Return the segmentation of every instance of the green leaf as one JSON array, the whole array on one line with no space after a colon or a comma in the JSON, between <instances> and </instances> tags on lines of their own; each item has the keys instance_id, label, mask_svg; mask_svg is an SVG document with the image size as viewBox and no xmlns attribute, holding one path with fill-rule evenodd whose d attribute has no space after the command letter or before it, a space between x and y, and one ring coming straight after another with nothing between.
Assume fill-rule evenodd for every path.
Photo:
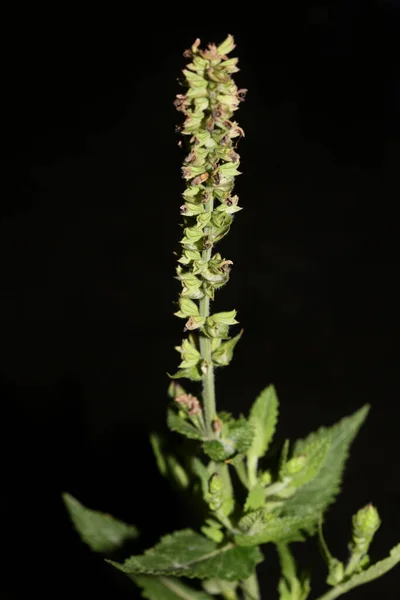
<instances>
[{"instance_id":1,"label":"green leaf","mask_svg":"<svg viewBox=\"0 0 400 600\"><path fill-rule=\"evenodd\" d=\"M169 473L169 477L173 480L180 490L188 489L189 484L189 479L188 475L185 470L174 455L167 455L167 460Z\"/></svg>"},{"instance_id":2,"label":"green leaf","mask_svg":"<svg viewBox=\"0 0 400 600\"><path fill-rule=\"evenodd\" d=\"M251 423L243 417L236 419L231 419L228 425L228 432L226 441L230 446L232 443L236 452L243 453L247 452L251 445L254 435L254 431ZM223 442L225 441L225 435L224 437Z\"/></svg>"},{"instance_id":3,"label":"green leaf","mask_svg":"<svg viewBox=\"0 0 400 600\"><path fill-rule=\"evenodd\" d=\"M209 484L209 480L212 474L212 463L209 463L209 466L204 465L202 461L196 457L193 457L191 461L191 469L195 475L199 478L203 498L208 504L209 496L208 486Z\"/></svg>"},{"instance_id":4,"label":"green leaf","mask_svg":"<svg viewBox=\"0 0 400 600\"><path fill-rule=\"evenodd\" d=\"M334 500L340 489L342 475L351 444L368 413L369 406L367 405L352 415L343 419L330 428L322 427L316 432L312 433L306 439L297 441L294 448L294 454L299 455L312 444L317 444L318 440L326 439L330 441L329 449L317 476L308 483L296 491L295 495L286 501L283 508L283 514L289 516L310 517L313 524L317 524L319 517Z\"/></svg>"},{"instance_id":5,"label":"green leaf","mask_svg":"<svg viewBox=\"0 0 400 600\"><path fill-rule=\"evenodd\" d=\"M185 378L189 379L193 381L201 381L203 377L199 370L196 366L191 367L183 369L179 369L174 375L168 374L168 376L172 379L178 379Z\"/></svg>"},{"instance_id":6,"label":"green leaf","mask_svg":"<svg viewBox=\"0 0 400 600\"><path fill-rule=\"evenodd\" d=\"M203 442L203 449L205 453L213 460L218 462L226 460L230 456L234 453L234 446L226 446L221 442L217 440L211 440Z\"/></svg>"},{"instance_id":7,"label":"green leaf","mask_svg":"<svg viewBox=\"0 0 400 600\"><path fill-rule=\"evenodd\" d=\"M246 501L244 508L245 512L249 511L253 511L263 507L265 503L265 493L264 488L260 482L257 482L255 486L251 490L248 495Z\"/></svg>"},{"instance_id":8,"label":"green leaf","mask_svg":"<svg viewBox=\"0 0 400 600\"><path fill-rule=\"evenodd\" d=\"M63 500L74 526L81 538L93 551L103 553L110 553L120 548L128 540L135 539L138 535L138 531L136 527L125 523L108 514L87 508L69 493L65 492L62 495Z\"/></svg>"},{"instance_id":9,"label":"green leaf","mask_svg":"<svg viewBox=\"0 0 400 600\"><path fill-rule=\"evenodd\" d=\"M302 541L304 537L301 533L301 529L308 529L310 525L310 517L277 517L265 512L261 509L255 512L255 517L245 534L240 534L235 536L235 540L238 545L245 546L252 546L271 542L275 543L282 542ZM248 526L253 513L249 513L239 522L239 527L243 528Z\"/></svg>"},{"instance_id":10,"label":"green leaf","mask_svg":"<svg viewBox=\"0 0 400 600\"><path fill-rule=\"evenodd\" d=\"M219 528L212 526L207 526L205 525L201 527L201 529L202 533L208 538L216 542L217 543L221 543L224 538L224 534Z\"/></svg>"},{"instance_id":11,"label":"green leaf","mask_svg":"<svg viewBox=\"0 0 400 600\"><path fill-rule=\"evenodd\" d=\"M330 446L330 437L322 437L317 439L310 439L308 443L301 448L301 454L299 454L299 449L295 448L293 457L283 465L280 474L281 478L290 477L290 484L292 487L299 488L313 480L318 474L325 462Z\"/></svg>"},{"instance_id":12,"label":"green leaf","mask_svg":"<svg viewBox=\"0 0 400 600\"><path fill-rule=\"evenodd\" d=\"M239 334L225 342L219 345L219 346L212 354L212 358L214 365L219 366L227 366L231 362L233 355L233 351L237 343L243 334L243 329Z\"/></svg>"},{"instance_id":13,"label":"green leaf","mask_svg":"<svg viewBox=\"0 0 400 600\"><path fill-rule=\"evenodd\" d=\"M142 597L151 600L211 600L211 597L205 592L195 590L175 578L165 577L164 576L156 577L141 575L139 576L132 576L133 581L140 587L142 588Z\"/></svg>"},{"instance_id":14,"label":"green leaf","mask_svg":"<svg viewBox=\"0 0 400 600\"><path fill-rule=\"evenodd\" d=\"M333 600L354 588L372 581L385 574L400 562L400 543L391 550L389 557L386 558L380 561L363 571L354 575L348 580L339 584L318 599L321 600Z\"/></svg>"},{"instance_id":15,"label":"green leaf","mask_svg":"<svg viewBox=\"0 0 400 600\"><path fill-rule=\"evenodd\" d=\"M201 579L215 577L231 581L243 579L249 576L253 571L256 565L263 560L262 556L258 548L241 548L229 543L221 547L211 540L189 529L185 529L163 537L157 545L139 556L133 556L121 564L111 561L107 561L115 567L127 574L168 575Z\"/></svg>"},{"instance_id":16,"label":"green leaf","mask_svg":"<svg viewBox=\"0 0 400 600\"><path fill-rule=\"evenodd\" d=\"M203 439L201 432L193 425L186 420L182 418L172 409L168 409L167 414L167 424L170 430L179 433L184 436L190 439L194 439L201 440Z\"/></svg>"},{"instance_id":17,"label":"green leaf","mask_svg":"<svg viewBox=\"0 0 400 600\"><path fill-rule=\"evenodd\" d=\"M158 434L154 432L150 434L150 441L152 448L156 461L157 466L162 476L166 477L168 473L168 467L167 462L165 458L165 454L162 447L163 445L163 438Z\"/></svg>"},{"instance_id":18,"label":"green leaf","mask_svg":"<svg viewBox=\"0 0 400 600\"><path fill-rule=\"evenodd\" d=\"M274 386L270 385L264 389L254 402L250 412L250 422L253 428L254 436L251 446L248 452L248 464L250 484L255 485L257 478L257 467L258 459L262 457L266 452L273 437L276 426L278 415L278 400Z\"/></svg>"}]
</instances>

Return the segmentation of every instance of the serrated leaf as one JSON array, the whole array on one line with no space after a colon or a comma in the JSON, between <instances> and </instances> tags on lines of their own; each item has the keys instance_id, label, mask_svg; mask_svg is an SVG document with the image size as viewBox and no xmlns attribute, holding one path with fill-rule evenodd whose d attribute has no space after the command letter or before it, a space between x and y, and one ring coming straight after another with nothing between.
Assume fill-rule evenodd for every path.
<instances>
[{"instance_id":1,"label":"serrated leaf","mask_svg":"<svg viewBox=\"0 0 400 600\"><path fill-rule=\"evenodd\" d=\"M218 462L226 460L230 456L235 452L233 446L226 446L221 442L217 440L211 440L209 441L205 441L202 446L205 453L213 460Z\"/></svg>"},{"instance_id":2,"label":"serrated leaf","mask_svg":"<svg viewBox=\"0 0 400 600\"><path fill-rule=\"evenodd\" d=\"M244 508L245 512L249 511L253 511L263 507L265 503L265 493L264 488L260 482L257 482L255 486L251 490L248 495L246 501Z\"/></svg>"},{"instance_id":3,"label":"serrated leaf","mask_svg":"<svg viewBox=\"0 0 400 600\"><path fill-rule=\"evenodd\" d=\"M334 600L354 588L363 585L380 577L388 572L400 562L400 543L391 550L391 551L388 557L380 561L363 571L354 575L348 580L339 584L318 599L320 600Z\"/></svg>"},{"instance_id":4,"label":"serrated leaf","mask_svg":"<svg viewBox=\"0 0 400 600\"><path fill-rule=\"evenodd\" d=\"M346 417L330 428L322 427L316 432L309 435L306 439L297 441L293 450L296 455L301 454L306 447L320 439L329 439L330 443L328 452L317 476L311 481L302 487L290 498L284 503L283 514L289 516L296 515L305 517L310 516L314 525L318 522L320 516L334 500L340 489L340 484L346 460L348 456L350 446L367 415L370 406L366 405L351 416Z\"/></svg>"},{"instance_id":5,"label":"serrated leaf","mask_svg":"<svg viewBox=\"0 0 400 600\"><path fill-rule=\"evenodd\" d=\"M250 412L250 419L253 423L255 434L253 442L248 454L250 456L255 456L260 459L266 452L272 439L276 426L278 415L278 400L274 386L270 385L262 391L255 401Z\"/></svg>"},{"instance_id":6,"label":"serrated leaf","mask_svg":"<svg viewBox=\"0 0 400 600\"><path fill-rule=\"evenodd\" d=\"M272 543L299 541L304 539L301 530L310 528L310 517L275 517L271 516L270 520L264 523L262 519L254 522L247 533L236 535L235 540L238 545L245 546L255 546L260 544L274 542Z\"/></svg>"},{"instance_id":7,"label":"serrated leaf","mask_svg":"<svg viewBox=\"0 0 400 600\"><path fill-rule=\"evenodd\" d=\"M236 420L232 419L229 423L229 431L228 435L229 441L233 442L235 451L240 453L244 453L248 451L252 443L254 435L254 430L251 422L242 417Z\"/></svg>"},{"instance_id":8,"label":"serrated leaf","mask_svg":"<svg viewBox=\"0 0 400 600\"><path fill-rule=\"evenodd\" d=\"M312 439L301 448L301 455L299 449L295 449L293 457L285 464L281 470L282 479L286 476L290 477L292 487L299 488L313 480L317 476L325 461L330 447L330 437L322 437L317 439Z\"/></svg>"},{"instance_id":9,"label":"serrated leaf","mask_svg":"<svg viewBox=\"0 0 400 600\"><path fill-rule=\"evenodd\" d=\"M139 576L131 576L132 580L142 589L142 597L151 600L211 600L211 597L206 592L195 590L187 585L182 583L179 579L161 576L159 577L141 575Z\"/></svg>"},{"instance_id":10,"label":"serrated leaf","mask_svg":"<svg viewBox=\"0 0 400 600\"><path fill-rule=\"evenodd\" d=\"M245 579L253 572L255 567L263 558L258 548L242 548L229 543L221 547L211 540L189 529L185 529L163 537L157 545L139 556L133 556L121 564L111 561L107 561L116 568L130 575L146 574L151 575L168 575L200 579L216 577L230 581Z\"/></svg>"},{"instance_id":11,"label":"serrated leaf","mask_svg":"<svg viewBox=\"0 0 400 600\"><path fill-rule=\"evenodd\" d=\"M134 539L138 536L138 531L136 527L126 523L108 514L87 508L69 493L64 492L62 495L63 500L73 524L83 541L94 551L106 554L112 552L121 548L126 541Z\"/></svg>"},{"instance_id":12,"label":"serrated leaf","mask_svg":"<svg viewBox=\"0 0 400 600\"><path fill-rule=\"evenodd\" d=\"M184 436L190 439L194 439L201 440L203 439L201 432L193 425L186 420L182 418L172 409L168 409L167 414L167 424L170 430L179 433Z\"/></svg>"},{"instance_id":13,"label":"serrated leaf","mask_svg":"<svg viewBox=\"0 0 400 600\"><path fill-rule=\"evenodd\" d=\"M248 461L249 481L251 486L255 485L257 478L257 469L258 459L262 457L266 452L273 437L275 430L278 417L278 400L274 386L270 385L264 389L255 401L250 411L250 415L249 420L253 427L254 435L251 446L247 453L248 457Z\"/></svg>"}]
</instances>

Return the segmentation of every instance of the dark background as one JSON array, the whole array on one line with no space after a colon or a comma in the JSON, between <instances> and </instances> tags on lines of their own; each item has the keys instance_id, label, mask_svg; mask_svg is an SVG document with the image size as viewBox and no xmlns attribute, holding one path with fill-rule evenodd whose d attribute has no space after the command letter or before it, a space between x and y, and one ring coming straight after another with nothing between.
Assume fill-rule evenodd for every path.
<instances>
[{"instance_id":1,"label":"dark background","mask_svg":"<svg viewBox=\"0 0 400 600\"><path fill-rule=\"evenodd\" d=\"M2 598L12 600L35 594L45 599L73 596L135 598L135 588L89 552L72 529L59 495L66 489L86 504L137 524L143 533L138 552L174 527L186 527L190 508L157 473L148 443L148 431L164 424L167 376L176 366L182 324L172 315L179 287L173 277L178 246L182 156L174 129L180 118L172 105L185 50L199 36L204 43L222 41L228 32L235 35L241 70L236 81L250 92L236 117L247 133L239 148L242 160L237 186L243 208L219 250L234 262L230 285L218 294L216 309L236 308L244 333L231 367L218 373L217 386L219 408L246 412L257 393L268 383L276 384L282 408L278 439L301 437L321 424L328 425L370 401L373 409L353 448L340 500L330 511L325 531L333 550L345 559L351 514L370 500L378 505L384 522L374 544L372 558L381 558L400 540L398 455L399 403L398 237L400 72L397 56L400 20L398 2L305 2L295 9L288 3L241 10L237 18L225 19L226 6L210 5L189 14L183 4L163 14L153 5L137 14L132 8L87 12L69 7L2 10L3 39L2 64L2 179L0 237L1 305L0 367L2 470L1 484ZM352 598L396 598L400 579L398 568L378 581L352 592ZM267 591L276 585L276 558L267 547L267 560L258 571ZM324 589L322 561L315 581L313 599Z\"/></svg>"}]
</instances>

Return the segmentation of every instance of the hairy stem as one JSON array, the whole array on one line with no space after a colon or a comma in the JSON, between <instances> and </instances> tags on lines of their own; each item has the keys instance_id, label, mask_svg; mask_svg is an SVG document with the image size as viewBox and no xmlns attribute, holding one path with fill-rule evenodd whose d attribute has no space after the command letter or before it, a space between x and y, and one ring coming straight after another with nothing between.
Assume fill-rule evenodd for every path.
<instances>
[{"instance_id":1,"label":"hairy stem","mask_svg":"<svg viewBox=\"0 0 400 600\"><path fill-rule=\"evenodd\" d=\"M242 588L244 595L244 600L261 600L261 596L256 571L252 575L242 583Z\"/></svg>"},{"instance_id":2,"label":"hairy stem","mask_svg":"<svg viewBox=\"0 0 400 600\"><path fill-rule=\"evenodd\" d=\"M340 596L347 591L339 584L333 588L328 591L327 593L322 596L321 596L316 600L334 600Z\"/></svg>"},{"instance_id":3,"label":"hairy stem","mask_svg":"<svg viewBox=\"0 0 400 600\"><path fill-rule=\"evenodd\" d=\"M216 404L215 393L214 372L211 348L211 339L204 335L200 335L200 348L201 360L206 366L206 371L203 377L203 405L205 425L206 430L209 437L213 437L213 421L216 415ZM210 297L206 295L199 301L199 310L200 316L207 318L210 314ZM212 247L203 250L202 255L202 259L207 262L211 259ZM206 206L206 212L213 212L213 202L212 195ZM204 228L205 239L209 232L209 227Z\"/></svg>"}]
</instances>

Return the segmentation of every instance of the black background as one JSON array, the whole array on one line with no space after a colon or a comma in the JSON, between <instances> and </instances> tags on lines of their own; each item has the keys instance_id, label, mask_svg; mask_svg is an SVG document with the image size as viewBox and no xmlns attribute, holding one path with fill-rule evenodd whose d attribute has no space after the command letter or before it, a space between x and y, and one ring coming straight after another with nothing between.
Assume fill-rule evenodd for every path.
<instances>
[{"instance_id":1,"label":"black background","mask_svg":"<svg viewBox=\"0 0 400 600\"><path fill-rule=\"evenodd\" d=\"M2 598L13 600L36 594L44 599L72 596L135 598L135 587L84 548L70 524L59 495L66 489L85 503L137 524L143 533L136 552L155 542L159 535L186 525L191 502L176 495L158 474L148 444L148 431L164 423L168 371L175 369L182 324L172 315L179 287L174 277L183 184L179 174L182 156L174 129L180 118L172 105L185 50L199 36L204 43L235 35L241 70L236 81L250 92L236 117L247 133L239 148L242 160L237 189L243 208L219 250L234 262L230 284L217 295L217 309L236 308L244 333L231 367L217 374L218 407L246 413L257 392L273 381L282 403L278 439L301 437L321 424L330 424L369 401L373 409L353 448L340 500L330 511L325 531L333 550L345 559L351 514L370 500L378 505L384 522L373 546L372 557L378 559L400 540L398 456L399 401L398 238L398 194L400 78L397 56L400 10L397 2L337 2L332 5L322 2L272 5L233 9L210 4L189 14L183 4L161 13L156 6L102 10L66 6L3 9L2 94L2 195L0 228L1 316L0 350L2 475ZM352 592L352 598L396 598L400 577L398 569L368 586ZM266 548L266 562L258 569L264 590L274 590L277 575L275 554ZM322 561L317 564L313 598L324 589Z\"/></svg>"}]
</instances>

